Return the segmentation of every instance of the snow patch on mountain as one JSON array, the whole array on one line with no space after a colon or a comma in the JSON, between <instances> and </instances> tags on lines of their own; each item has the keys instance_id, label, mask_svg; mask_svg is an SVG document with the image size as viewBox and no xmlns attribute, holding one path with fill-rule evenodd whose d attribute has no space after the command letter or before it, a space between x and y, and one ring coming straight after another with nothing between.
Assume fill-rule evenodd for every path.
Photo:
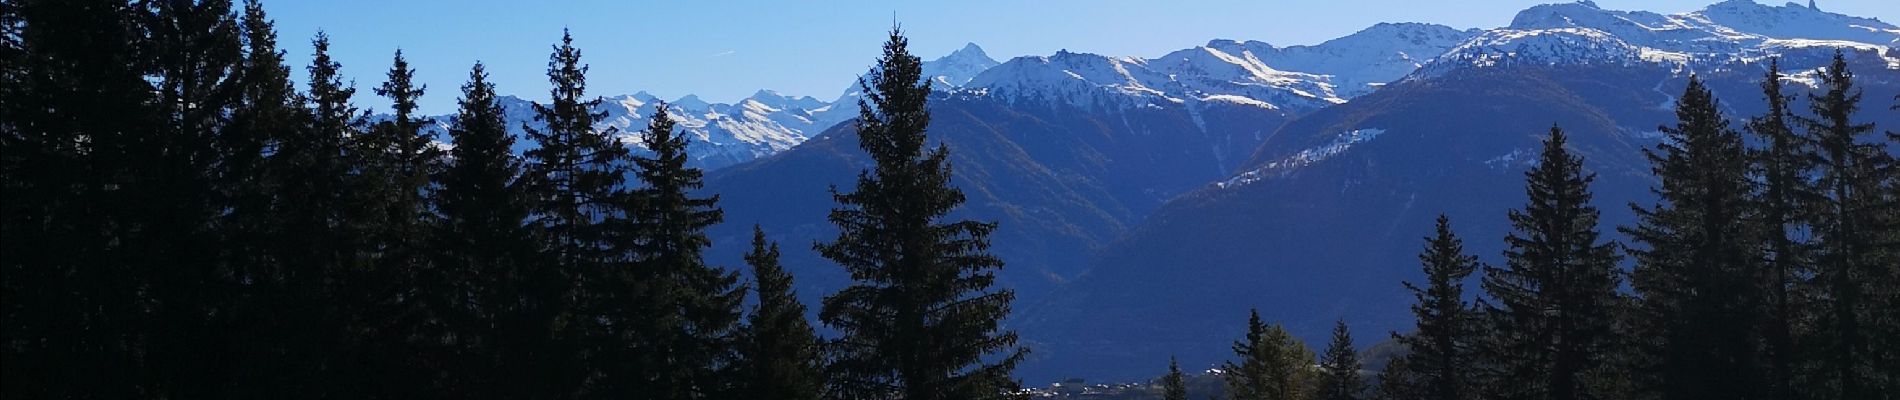
<instances>
[{"instance_id":1,"label":"snow patch on mountain","mask_svg":"<svg viewBox=\"0 0 1900 400\"><path fill-rule=\"evenodd\" d=\"M1385 133L1385 129L1361 128L1340 133L1324 144L1302 150L1276 161L1270 162L1256 169L1239 174L1224 181L1214 184L1220 188L1229 188L1249 184L1265 178L1284 175L1305 166L1325 160L1342 153L1357 145L1370 141Z\"/></svg>"}]
</instances>

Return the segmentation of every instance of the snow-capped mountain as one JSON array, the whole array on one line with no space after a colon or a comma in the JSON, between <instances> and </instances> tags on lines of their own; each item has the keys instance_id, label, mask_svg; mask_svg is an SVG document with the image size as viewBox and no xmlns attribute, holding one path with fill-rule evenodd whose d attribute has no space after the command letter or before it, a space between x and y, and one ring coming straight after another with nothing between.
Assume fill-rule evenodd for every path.
<instances>
[{"instance_id":1,"label":"snow-capped mountain","mask_svg":"<svg viewBox=\"0 0 1900 400\"><path fill-rule=\"evenodd\" d=\"M933 91L954 91L966 85L973 78L984 71L996 66L1000 63L993 59L979 46L974 43L966 43L965 47L939 58L923 62L922 67L924 79L932 82ZM856 117L858 112L857 102L862 92L859 82L855 79L846 86L839 97L830 103L833 107L819 111L816 117L822 129Z\"/></svg>"},{"instance_id":2,"label":"snow-capped mountain","mask_svg":"<svg viewBox=\"0 0 1900 400\"><path fill-rule=\"evenodd\" d=\"M1478 29L1459 30L1441 25L1417 23L1380 23L1350 35L1318 44L1281 47L1258 41L1217 40L1209 42L1206 46L1232 53L1249 52L1266 64L1278 69L1330 76L1336 93L1345 98L1353 98L1371 91L1384 84L1403 77L1439 55L1478 34Z\"/></svg>"},{"instance_id":3,"label":"snow-capped mountain","mask_svg":"<svg viewBox=\"0 0 1900 400\"><path fill-rule=\"evenodd\" d=\"M1268 66L1248 52L1233 53L1210 47L1203 46L1174 52L1158 58L1114 57L1062 51L1050 56L1018 57L988 70L971 80L966 89L1018 103L1072 106L1087 110L1142 108L1159 108L1165 105L1216 102L1245 105L1274 110L1308 111L1346 101L1333 92L1333 86L1326 76L1278 70Z\"/></svg>"},{"instance_id":4,"label":"snow-capped mountain","mask_svg":"<svg viewBox=\"0 0 1900 400\"><path fill-rule=\"evenodd\" d=\"M593 110L606 114L596 125L597 129L615 128L622 142L642 150L641 136L657 107L663 103L681 131L690 137L689 150L695 166L711 170L721 168L785 150L807 139L807 132L816 132L829 126L818 126L813 117L814 109L821 109L829 104L807 97L790 97L766 90L733 104L703 102L694 96L686 96L669 103L645 92L607 97ZM534 102L515 96L503 96L498 99L510 130L518 138L516 146L518 151L533 147L533 142L525 137L527 127L541 127L541 123L535 121ZM446 131L453 115L433 116L436 123L433 129L439 141L448 142Z\"/></svg>"},{"instance_id":5,"label":"snow-capped mountain","mask_svg":"<svg viewBox=\"0 0 1900 400\"><path fill-rule=\"evenodd\" d=\"M1205 45L1172 52L1158 58L1116 57L1061 51L1049 56L1019 57L983 72L964 86L966 90L978 90L1013 101L1058 102L1087 107L1144 107L1164 103L1187 104L1210 101L1254 106L1300 113L1344 102L1411 73L1425 63L1477 34L1477 30L1460 30L1440 25L1413 23L1381 23L1350 35L1314 45L1279 47L1260 41L1212 40Z\"/></svg>"},{"instance_id":6,"label":"snow-capped mountain","mask_svg":"<svg viewBox=\"0 0 1900 400\"><path fill-rule=\"evenodd\" d=\"M1900 54L1892 49L1900 44L1900 27L1879 20L1831 13L1806 5L1767 6L1750 0L1729 0L1692 12L1666 15L1651 12L1606 10L1586 0L1580 2L1534 6L1517 14L1509 27L1490 30L1452 49L1415 74L1422 77L1436 76L1450 70L1469 66L1650 63L1690 71L1710 71L1758 61L1766 57L1779 57L1790 71L1820 67L1837 48L1853 57L1892 69L1900 68Z\"/></svg>"},{"instance_id":7,"label":"snow-capped mountain","mask_svg":"<svg viewBox=\"0 0 1900 400\"><path fill-rule=\"evenodd\" d=\"M807 96L790 96L766 89L733 103L711 103L691 94L668 102L644 91L626 95L607 96L594 111L607 113L595 128L617 128L623 142L638 149L643 147L640 137L656 107L663 102L680 129L692 138L688 148L696 167L712 170L749 161L785 150L832 126L857 116L855 80L847 94L836 101L828 102ZM978 73L997 64L976 44L972 43L944 57L923 63L926 73L941 89L952 90L967 82ZM533 102L514 96L502 96L501 101L511 131L519 137L525 133L523 126L540 126L534 121ZM453 115L434 116L436 136L445 142L447 125ZM533 146L526 138L517 141L518 150Z\"/></svg>"},{"instance_id":8,"label":"snow-capped mountain","mask_svg":"<svg viewBox=\"0 0 1900 400\"><path fill-rule=\"evenodd\" d=\"M923 75L933 81L933 85L939 87L962 87L978 74L999 64L974 43L967 43L964 47L943 57L924 63L923 68Z\"/></svg>"}]
</instances>

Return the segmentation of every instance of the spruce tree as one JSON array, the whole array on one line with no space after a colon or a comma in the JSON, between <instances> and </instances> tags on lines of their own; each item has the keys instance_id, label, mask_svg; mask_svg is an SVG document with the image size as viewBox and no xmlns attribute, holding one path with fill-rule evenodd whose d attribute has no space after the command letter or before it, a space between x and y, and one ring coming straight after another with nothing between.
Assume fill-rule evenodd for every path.
<instances>
[{"instance_id":1,"label":"spruce tree","mask_svg":"<svg viewBox=\"0 0 1900 400\"><path fill-rule=\"evenodd\" d=\"M637 280L624 285L641 289L647 296L637 300L665 315L654 316L643 312L615 312L608 315L618 327L637 327L633 356L639 360L631 376L649 380L636 393L663 399L691 399L717 396L726 382L715 372L728 367L733 355L732 334L740 318L743 289L738 287L736 273L705 264L702 253L711 243L704 230L722 220L724 214L717 206L718 196L696 197L693 192L703 187L703 171L688 166L688 138L677 131L664 103L659 103L642 138L650 154L634 155L633 160L639 168L636 174L643 186L633 191L630 205L632 226L632 257L637 261L637 270L621 276Z\"/></svg>"},{"instance_id":2,"label":"spruce tree","mask_svg":"<svg viewBox=\"0 0 1900 400\"><path fill-rule=\"evenodd\" d=\"M1337 321L1333 332L1332 339L1322 357L1319 366L1319 374L1320 388L1316 398L1323 400L1359 400L1364 398L1366 387L1360 371L1362 366L1354 349L1353 341L1347 326L1343 321Z\"/></svg>"},{"instance_id":3,"label":"spruce tree","mask_svg":"<svg viewBox=\"0 0 1900 400\"><path fill-rule=\"evenodd\" d=\"M1170 357L1169 372L1162 377L1163 395L1163 400L1188 400L1188 395L1186 385L1186 377L1179 367L1177 358Z\"/></svg>"},{"instance_id":4,"label":"spruce tree","mask_svg":"<svg viewBox=\"0 0 1900 400\"><path fill-rule=\"evenodd\" d=\"M1009 375L1027 351L1017 346L1016 333L1000 329L999 321L1009 314L1013 291L992 288L1003 261L988 252L988 238L996 224L965 220L943 221L965 198L952 184L947 147L925 151L930 83L921 79L921 60L908 52L906 38L894 27L873 73L859 84L863 91L857 128L859 144L875 164L872 169L860 173L855 191L833 194L839 205L828 219L840 229L837 240L815 246L821 255L846 268L856 283L826 298L819 317L843 336L837 341L833 376L839 396L847 398L904 398L910 400L998 398L1020 386Z\"/></svg>"},{"instance_id":5,"label":"spruce tree","mask_svg":"<svg viewBox=\"0 0 1900 400\"><path fill-rule=\"evenodd\" d=\"M5 84L0 84L0 234L0 287L4 287L0 355L0 393L9 398L134 398L153 395L140 389L139 306L133 268L118 257L123 240L116 214L127 201L148 201L125 195L123 178L135 167L127 153L155 136L147 130L164 122L144 72L142 33L135 29L137 17L125 1L110 0L17 0L0 4L0 21L4 26Z\"/></svg>"},{"instance_id":6,"label":"spruce tree","mask_svg":"<svg viewBox=\"0 0 1900 400\"><path fill-rule=\"evenodd\" d=\"M1762 323L1763 354L1766 369L1763 382L1768 398L1793 399L1797 390L1797 370L1805 359L1796 339L1803 336L1797 323L1808 319L1806 296L1801 295L1805 277L1811 275L1811 244L1806 239L1811 215L1806 205L1816 192L1808 178L1814 166L1808 155L1811 140L1791 128L1790 96L1784 95L1778 60L1772 58L1761 85L1768 110L1765 114L1751 119L1745 127L1762 145L1750 152L1751 180L1757 182L1751 206L1760 239L1761 265L1757 274L1762 292Z\"/></svg>"},{"instance_id":7,"label":"spruce tree","mask_svg":"<svg viewBox=\"0 0 1900 400\"><path fill-rule=\"evenodd\" d=\"M1765 376L1757 350L1762 345L1758 330L1763 302L1756 275L1756 241L1749 208L1750 183L1745 149L1740 134L1730 128L1713 95L1694 74L1677 104L1677 124L1659 128L1667 138L1645 153L1661 185L1653 189L1659 203L1647 207L1631 204L1639 218L1637 226L1622 229L1640 246L1630 249L1637 262L1630 279L1639 297L1634 315L1639 357L1636 374L1646 390L1663 399L1717 398L1754 399L1766 396L1759 384Z\"/></svg>"},{"instance_id":8,"label":"spruce tree","mask_svg":"<svg viewBox=\"0 0 1900 400\"><path fill-rule=\"evenodd\" d=\"M747 320L739 339L739 353L738 364L732 377L739 387L730 398L738 399L818 400L823 393L824 380L818 338L806 318L806 307L799 302L793 289L793 278L779 263L780 252L777 244L768 242L762 229L755 225L751 251L745 255L745 260L752 268L756 284L757 304Z\"/></svg>"},{"instance_id":9,"label":"spruce tree","mask_svg":"<svg viewBox=\"0 0 1900 400\"><path fill-rule=\"evenodd\" d=\"M1862 138L1874 132L1873 124L1854 121L1862 93L1854 85L1855 74L1848 70L1844 55L1837 51L1832 63L1821 72L1821 92L1809 95L1811 117L1796 117L1796 121L1807 130L1814 143L1808 157L1816 162L1817 196L1811 206L1816 212L1813 221L1817 242L1814 279L1821 292L1817 342L1821 381L1809 388L1822 396L1846 399L1876 399L1900 389L1893 373L1880 371L1882 355L1888 353L1888 339L1899 334L1893 312L1885 292L1896 286L1893 266L1900 263L1889 256L1894 248L1891 203L1883 199L1881 188L1888 156L1880 144Z\"/></svg>"},{"instance_id":10,"label":"spruce tree","mask_svg":"<svg viewBox=\"0 0 1900 400\"><path fill-rule=\"evenodd\" d=\"M1314 363L1314 355L1305 345L1294 338L1281 326L1264 324L1255 310L1250 313L1247 334L1232 346L1238 362L1231 361L1223 364L1224 378L1229 398L1235 400L1306 400L1312 395L1315 379L1310 368Z\"/></svg>"},{"instance_id":11,"label":"spruce tree","mask_svg":"<svg viewBox=\"0 0 1900 400\"><path fill-rule=\"evenodd\" d=\"M625 338L607 337L600 307L628 304L632 297L606 297L628 295L630 291L579 290L605 282L611 275L632 273L631 260L619 241L629 238L628 203L624 177L632 173L630 151L616 139L617 129L596 130L593 125L605 115L591 110L601 102L600 98L586 99L586 67L580 63L581 51L572 45L572 36L564 32L561 44L553 46L548 72L552 103L534 105L535 118L542 126L523 124L528 136L539 145L526 152L526 177L530 206L528 226L540 240L541 260L558 272L558 278L528 281L522 298L536 302L522 323L547 331L548 338L537 338L538 345L526 352L542 368L531 371L536 388L531 391L546 397L569 397L590 378L602 379L597 367L613 362L598 357L614 354L597 351L609 345L625 344Z\"/></svg>"},{"instance_id":12,"label":"spruce tree","mask_svg":"<svg viewBox=\"0 0 1900 400\"><path fill-rule=\"evenodd\" d=\"M386 81L374 89L375 94L388 98L392 104L392 116L369 127L363 135L352 137L352 155L358 171L351 186L355 207L350 219L359 238L360 265L357 293L367 350L375 354L363 368L383 396L420 397L432 390L448 390L447 386L434 381L435 371L442 369L452 353L443 342L452 338L441 317L450 310L445 303L448 282L432 264L427 247L433 216L424 194L429 188L429 172L439 164L439 156L423 126L433 122L416 114L417 102L427 89L414 83L414 72L400 49L395 54Z\"/></svg>"},{"instance_id":13,"label":"spruce tree","mask_svg":"<svg viewBox=\"0 0 1900 400\"><path fill-rule=\"evenodd\" d=\"M356 89L341 78L341 64L330 57L328 35L320 31L313 41L314 55L309 67L306 124L297 137L284 141L279 155L288 165L280 168L285 184L282 215L287 218L285 235L283 259L302 263L285 267L296 269L300 275L290 279L305 287L292 288L315 313L313 326L305 327L311 346L298 351L311 353L299 356L317 358L319 371L307 378L314 387L306 390L348 397L363 397L377 390L370 382L378 371L330 366L340 363L366 364L371 354L365 344L372 325L362 311L371 304L373 277L368 276L365 228L367 222L360 198L353 195L360 186L360 168L354 167L352 139L364 136L367 114L352 104Z\"/></svg>"},{"instance_id":14,"label":"spruce tree","mask_svg":"<svg viewBox=\"0 0 1900 400\"><path fill-rule=\"evenodd\" d=\"M1389 365L1381 381L1382 390L1393 395L1404 394L1405 398L1440 400L1462 400L1475 398L1476 392L1473 370L1476 360L1476 314L1469 303L1464 300L1463 282L1481 266L1477 258L1464 253L1462 240L1455 235L1446 216L1441 215L1437 218L1434 236L1425 238L1426 246L1419 256L1426 281L1422 288L1409 282L1403 284L1417 301L1410 308L1416 319L1416 331L1407 335L1392 335L1409 351Z\"/></svg>"},{"instance_id":15,"label":"spruce tree","mask_svg":"<svg viewBox=\"0 0 1900 400\"><path fill-rule=\"evenodd\" d=\"M139 347L146 371L143 378L147 396L196 398L220 395L222 377L230 372L222 358L211 355L226 353L227 337L241 321L231 320L225 311L241 294L222 260L221 235L214 223L226 210L215 174L223 157L214 141L227 126L241 86L238 77L243 55L237 20L229 0L137 2L138 29L144 34L145 67L157 100L161 123L152 125L123 156L126 166L116 187L126 201L104 211L117 214L111 229L119 230L116 240L123 264L133 272L144 320Z\"/></svg>"},{"instance_id":16,"label":"spruce tree","mask_svg":"<svg viewBox=\"0 0 1900 400\"><path fill-rule=\"evenodd\" d=\"M1539 164L1526 173L1528 201L1524 209L1509 211L1514 232L1507 237L1506 265L1502 268L1487 267L1481 284L1495 304L1485 303L1491 334L1488 346L1490 364L1495 366L1491 380L1496 398L1568 400L1589 399L1605 395L1597 377L1606 371L1605 357L1612 351L1614 318L1619 303L1615 245L1600 241L1597 226L1599 212L1592 204L1588 186L1595 176L1583 170L1582 159L1566 150L1566 135L1554 126L1543 146Z\"/></svg>"},{"instance_id":17,"label":"spruce tree","mask_svg":"<svg viewBox=\"0 0 1900 400\"><path fill-rule=\"evenodd\" d=\"M524 287L545 286L560 277L547 273L553 269L534 262L534 239L524 225L529 212L521 178L523 162L511 152L516 139L507 129L504 111L482 63L477 63L470 69L468 82L463 86L457 114L451 119L447 133L453 145L447 152L448 162L435 179L433 206L439 216L433 245L435 260L450 290L431 297L449 310L440 316L456 339L457 363L447 367L457 375L447 383L467 390L454 395L466 397L527 398L536 396L511 378L531 376L533 361L526 353L540 343L535 339L548 337L547 327L528 322L527 317L552 299L528 297Z\"/></svg>"},{"instance_id":18,"label":"spruce tree","mask_svg":"<svg viewBox=\"0 0 1900 400\"><path fill-rule=\"evenodd\" d=\"M296 305L285 260L278 258L279 240L286 240L277 203L285 183L278 181L273 156L280 153L281 143L295 136L303 121L301 100L290 80L291 71L278 45L275 29L260 3L254 0L245 3L240 26L245 48L236 103L227 126L216 140L222 158L216 171L223 200L229 209L220 220L225 261L235 282L244 282L242 300L233 308L234 319L248 323L247 333L232 338L232 381L238 382L230 395L237 397L268 397L287 384L282 381L307 374L313 360L282 360L270 355L286 353L297 344L281 339L295 336L296 320L312 318L308 313L286 313Z\"/></svg>"}]
</instances>

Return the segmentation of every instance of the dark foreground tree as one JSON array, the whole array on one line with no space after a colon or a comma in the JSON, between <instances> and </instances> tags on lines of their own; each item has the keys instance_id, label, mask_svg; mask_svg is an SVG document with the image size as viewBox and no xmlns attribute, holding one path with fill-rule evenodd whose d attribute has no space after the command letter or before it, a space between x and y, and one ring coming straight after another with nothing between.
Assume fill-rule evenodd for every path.
<instances>
[{"instance_id":1,"label":"dark foreground tree","mask_svg":"<svg viewBox=\"0 0 1900 400\"><path fill-rule=\"evenodd\" d=\"M605 115L592 110L602 100L586 98L586 67L580 63L581 51L572 45L572 36L564 33L561 43L554 46L548 64L551 104L534 104L535 119L541 125L525 124L524 131L538 146L526 152L525 181L530 202L528 227L539 240L540 261L550 264L551 271L537 271L522 288L524 333L547 336L531 338L536 344L522 352L537 368L520 380L536 387L530 391L545 397L567 397L583 385L616 385L636 381L623 374L600 372L626 365L618 352L608 350L629 342L616 327L602 325L608 306L636 304L633 288L602 287L611 277L633 273L633 266L621 240L630 238L625 177L632 174L629 150L615 138L616 129L596 130L593 124Z\"/></svg>"},{"instance_id":2,"label":"dark foreground tree","mask_svg":"<svg viewBox=\"0 0 1900 400\"><path fill-rule=\"evenodd\" d=\"M1789 106L1791 98L1783 93L1778 60L1772 60L1761 85L1768 112L1749 121L1745 128L1759 140L1760 147L1750 152L1751 179L1759 185L1751 197L1751 209L1760 241L1757 247L1762 257L1758 275L1763 311L1762 330L1764 366L1763 389L1769 398L1784 399L1795 398L1798 383L1796 370L1802 367L1805 357L1797 339L1805 336L1798 323L1809 318L1807 296L1801 295L1805 278L1812 273L1812 244L1808 240L1810 212L1805 205L1816 195L1809 177L1814 164L1807 155L1811 140L1791 128L1792 112Z\"/></svg>"},{"instance_id":3,"label":"dark foreground tree","mask_svg":"<svg viewBox=\"0 0 1900 400\"><path fill-rule=\"evenodd\" d=\"M947 147L926 150L926 131L930 117L926 104L931 84L921 79L921 60L908 52L906 38L894 28L874 71L860 85L864 93L857 129L859 144L874 162L873 169L859 173L855 191L833 194L839 205L828 219L841 230L836 241L815 246L821 255L845 267L856 283L824 299L820 318L842 335L835 344L834 381L838 396L847 398L980 399L1001 397L1019 386L1009 375L1027 352L1017 345L1016 333L999 329L999 322L1009 314L1013 291L992 288L1003 261L988 252L988 238L996 224L965 220L945 221L945 216L965 201L961 191L952 186Z\"/></svg>"},{"instance_id":4,"label":"dark foreground tree","mask_svg":"<svg viewBox=\"0 0 1900 400\"><path fill-rule=\"evenodd\" d=\"M1453 233L1447 217L1442 215L1437 218L1434 236L1426 238L1426 248L1419 256L1426 279L1424 288L1408 282L1403 285L1417 300L1410 308L1416 319L1416 330L1410 334L1392 336L1409 350L1382 371L1381 390L1388 398L1444 400L1462 400L1475 398L1476 343L1478 332L1476 314L1464 297L1463 282L1481 266L1477 258L1464 253L1462 240Z\"/></svg>"},{"instance_id":5,"label":"dark foreground tree","mask_svg":"<svg viewBox=\"0 0 1900 400\"><path fill-rule=\"evenodd\" d=\"M448 134L452 142L446 167L435 177L434 207L439 215L435 234L436 264L450 283L444 297L432 300L449 308L441 315L450 332L456 333L457 363L444 366L451 373L447 383L463 389L450 392L464 397L529 398L526 386L510 380L531 374L533 364L526 351L539 345L538 338L548 338L547 328L527 321L552 299L530 297L533 288L549 286L556 278L550 265L534 263L533 238L523 224L530 212L521 179L522 162L512 151L516 138L508 132L503 110L482 63L474 64L463 87L458 112L450 121Z\"/></svg>"},{"instance_id":6,"label":"dark foreground tree","mask_svg":"<svg viewBox=\"0 0 1900 400\"><path fill-rule=\"evenodd\" d=\"M126 155L160 120L142 70L140 33L133 29L135 16L124 0L15 1L0 4L4 83L0 85L0 168L0 276L5 301L0 307L5 324L0 366L0 390L9 398L133 398L154 395L139 390L138 312L132 268L116 259L115 208L130 198L120 190L130 167Z\"/></svg>"},{"instance_id":7,"label":"dark foreground tree","mask_svg":"<svg viewBox=\"0 0 1900 400\"><path fill-rule=\"evenodd\" d=\"M1583 170L1583 160L1566 149L1566 135L1554 126L1543 146L1539 164L1526 173L1528 201L1524 209L1509 211L1514 232L1507 237L1506 265L1502 268L1487 268L1482 286L1496 304L1486 304L1490 334L1486 366L1495 367L1491 374L1493 398L1512 399L1583 400L1603 397L1606 385L1599 380L1606 374L1606 358L1613 349L1614 319L1619 305L1617 259L1613 244L1600 241L1597 226L1599 211L1592 204L1588 186L1595 176Z\"/></svg>"},{"instance_id":8,"label":"dark foreground tree","mask_svg":"<svg viewBox=\"0 0 1900 400\"><path fill-rule=\"evenodd\" d=\"M1748 211L1750 190L1745 149L1740 134L1730 128L1711 92L1693 74L1676 108L1678 123L1659 128L1668 138L1645 152L1661 185L1653 189L1660 201L1652 206L1631 205L1640 219L1637 226L1623 229L1640 245L1630 250L1637 262L1632 274L1632 285L1639 296L1633 317L1638 356L1636 371L1641 389L1665 399L1762 399L1764 373L1759 355L1762 300L1757 271L1756 233Z\"/></svg>"},{"instance_id":9,"label":"dark foreground tree","mask_svg":"<svg viewBox=\"0 0 1900 400\"><path fill-rule=\"evenodd\" d=\"M1895 248L1893 229L1897 229L1892 199L1882 195L1889 155L1882 144L1866 139L1875 131L1873 124L1855 121L1862 93L1854 85L1855 74L1848 70L1844 55L1837 51L1831 65L1821 71L1821 90L1809 96L1811 117L1796 118L1814 142L1809 158L1816 162L1817 196L1811 207L1816 212L1813 221L1817 244L1815 280L1820 291L1817 344L1820 379L1807 388L1824 397L1847 399L1878 399L1900 390L1900 376L1881 367L1893 351L1893 337L1900 336L1900 318L1895 317L1892 291L1897 290Z\"/></svg>"},{"instance_id":10,"label":"dark foreground tree","mask_svg":"<svg viewBox=\"0 0 1900 400\"><path fill-rule=\"evenodd\" d=\"M632 300L644 303L635 312L616 312L605 315L617 327L633 327L636 372L628 378L649 380L636 393L659 399L698 399L715 395L728 383L718 375L732 361L732 336L741 316L742 288L738 288L736 273L705 264L702 253L711 243L704 230L723 220L723 213L717 206L718 196L698 197L691 192L702 188L702 171L688 166L688 138L677 131L664 103L659 104L642 138L650 155L637 155L632 158L639 168L635 175L643 187L633 190L630 207L632 259L637 260L637 270L620 273L637 281L624 284L628 288L638 288L644 296Z\"/></svg>"},{"instance_id":11,"label":"dark foreground tree","mask_svg":"<svg viewBox=\"0 0 1900 400\"><path fill-rule=\"evenodd\" d=\"M745 257L747 263L752 267L758 301L739 338L739 361L732 378L739 387L732 399L751 399L818 400L823 393L824 380L818 339L807 320L806 307L797 300L792 278L779 263L780 252L777 244L768 242L762 229L755 226L752 250Z\"/></svg>"}]
</instances>

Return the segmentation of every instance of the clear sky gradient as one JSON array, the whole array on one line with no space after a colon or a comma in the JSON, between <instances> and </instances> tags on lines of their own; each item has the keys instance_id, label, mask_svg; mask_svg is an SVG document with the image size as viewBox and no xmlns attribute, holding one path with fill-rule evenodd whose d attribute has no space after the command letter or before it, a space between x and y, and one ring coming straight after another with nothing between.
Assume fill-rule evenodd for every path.
<instances>
[{"instance_id":1,"label":"clear sky gradient","mask_svg":"<svg viewBox=\"0 0 1900 400\"><path fill-rule=\"evenodd\" d=\"M1554 0L1445 0L1003 1L999 0L923 1L840 0L836 1L429 0L263 0L301 85L310 55L309 39L321 28L331 36L333 54L359 89L358 104L383 111L388 103L368 90L383 80L393 51L402 48L428 89L422 110L431 114L450 113L472 62L485 61L499 92L538 100L548 97L545 70L549 52L564 27L572 30L588 64L590 94L615 95L644 90L668 100L692 93L712 102L733 102L764 88L831 101L874 60L894 17L910 36L913 53L930 60L974 41L1000 62L1016 56L1049 54L1062 49L1078 52L1153 57L1218 38L1265 41L1277 45L1312 44L1352 33L1378 22L1428 22L1466 29L1505 26L1520 9ZM1893 0L1820 0L1822 10L1892 21L1900 20L1900 3ZM1671 13L1697 10L1717 0L1597 0L1601 8Z\"/></svg>"}]
</instances>

